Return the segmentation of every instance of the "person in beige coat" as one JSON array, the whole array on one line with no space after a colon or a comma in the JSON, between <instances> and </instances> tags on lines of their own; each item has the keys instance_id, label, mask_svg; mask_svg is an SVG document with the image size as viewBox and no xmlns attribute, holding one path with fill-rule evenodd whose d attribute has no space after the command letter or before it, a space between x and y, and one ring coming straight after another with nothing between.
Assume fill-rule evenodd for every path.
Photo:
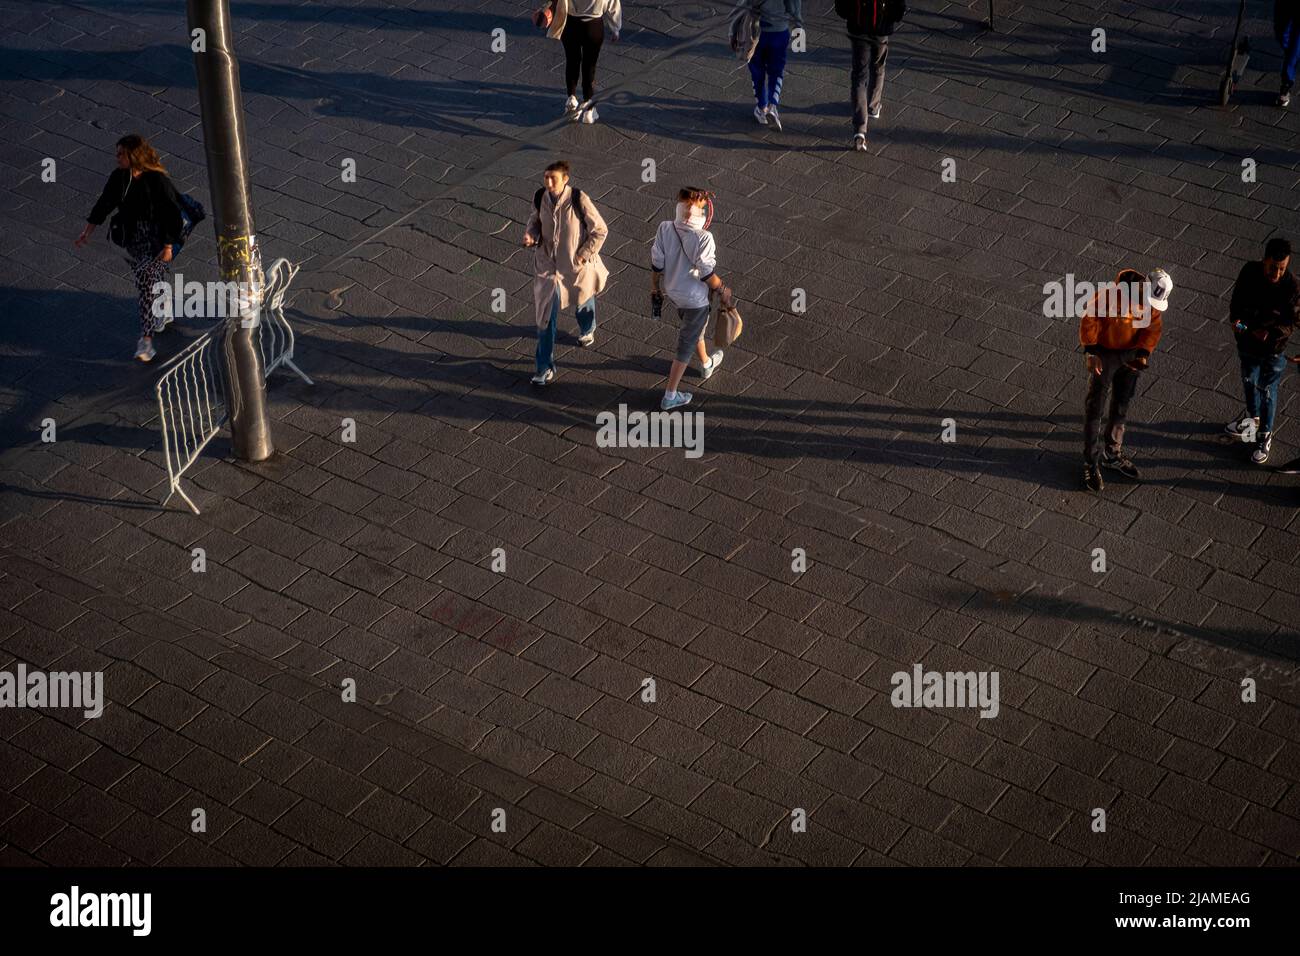
<instances>
[{"instance_id":1,"label":"person in beige coat","mask_svg":"<svg viewBox=\"0 0 1300 956\"><path fill-rule=\"evenodd\" d=\"M575 307L580 333L578 343L585 348L594 343L596 321L595 298L605 287L609 274L599 254L608 233L606 224L590 198L569 184L570 168L567 162L557 160L546 168L543 178L544 186L536 192L522 245L535 248L533 286L537 332L536 373L531 380L536 385L547 385L555 377L554 354L558 314L572 303Z\"/></svg>"}]
</instances>

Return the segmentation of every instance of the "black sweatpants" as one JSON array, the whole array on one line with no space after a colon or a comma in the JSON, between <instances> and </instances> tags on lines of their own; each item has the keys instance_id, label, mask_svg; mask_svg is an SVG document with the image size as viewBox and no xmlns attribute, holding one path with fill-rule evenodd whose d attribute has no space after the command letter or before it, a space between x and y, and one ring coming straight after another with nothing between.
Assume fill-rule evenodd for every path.
<instances>
[{"instance_id":1,"label":"black sweatpants","mask_svg":"<svg viewBox=\"0 0 1300 956\"><path fill-rule=\"evenodd\" d=\"M570 96L574 96L580 74L582 85L582 102L591 100L594 93L594 79L597 60L604 38L604 18L581 19L570 15L566 21L561 37L566 57L566 81L567 91Z\"/></svg>"}]
</instances>

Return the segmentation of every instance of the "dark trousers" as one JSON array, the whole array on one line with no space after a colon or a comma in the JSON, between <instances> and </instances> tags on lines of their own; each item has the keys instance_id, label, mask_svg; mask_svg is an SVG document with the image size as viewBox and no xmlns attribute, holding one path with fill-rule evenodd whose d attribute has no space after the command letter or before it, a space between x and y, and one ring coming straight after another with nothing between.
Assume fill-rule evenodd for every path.
<instances>
[{"instance_id":1,"label":"dark trousers","mask_svg":"<svg viewBox=\"0 0 1300 956\"><path fill-rule=\"evenodd\" d=\"M1103 444L1108 457L1117 457L1122 451L1129 404L1135 393L1141 373L1127 367L1124 363L1125 353L1118 351L1103 351L1096 354L1102 363L1101 374L1089 373L1089 382L1085 405L1084 428L1084 457L1086 462L1095 465L1100 462Z\"/></svg>"},{"instance_id":2,"label":"dark trousers","mask_svg":"<svg viewBox=\"0 0 1300 956\"><path fill-rule=\"evenodd\" d=\"M870 38L860 38L850 36L852 50L851 95L855 133L865 133L867 129L868 111L878 109L882 102L886 63L888 52L888 37Z\"/></svg>"},{"instance_id":3,"label":"dark trousers","mask_svg":"<svg viewBox=\"0 0 1300 956\"><path fill-rule=\"evenodd\" d=\"M575 95L580 74L584 102L592 99L594 92L594 78L597 61L604 37L604 24L602 18L584 19L568 16L561 37L566 57L566 84L568 95Z\"/></svg>"}]
</instances>

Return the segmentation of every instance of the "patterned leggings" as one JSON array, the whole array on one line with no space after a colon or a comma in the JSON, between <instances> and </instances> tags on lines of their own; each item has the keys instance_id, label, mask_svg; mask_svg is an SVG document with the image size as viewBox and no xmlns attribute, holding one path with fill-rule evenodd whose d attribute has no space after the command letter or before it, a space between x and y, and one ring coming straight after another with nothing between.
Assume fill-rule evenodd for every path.
<instances>
[{"instance_id":1,"label":"patterned leggings","mask_svg":"<svg viewBox=\"0 0 1300 956\"><path fill-rule=\"evenodd\" d=\"M141 337L152 337L156 325L161 325L163 320L154 314L155 284L168 281L170 263L162 262L153 250L154 246L151 234L146 226L137 233L136 240L126 248L132 262L132 271L136 286L138 301L138 314Z\"/></svg>"}]
</instances>

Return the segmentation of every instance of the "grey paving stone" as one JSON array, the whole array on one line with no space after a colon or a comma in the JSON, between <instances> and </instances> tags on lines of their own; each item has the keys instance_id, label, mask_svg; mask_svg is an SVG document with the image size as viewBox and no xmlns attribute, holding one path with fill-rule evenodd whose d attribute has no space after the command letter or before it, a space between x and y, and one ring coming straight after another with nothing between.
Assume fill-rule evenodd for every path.
<instances>
[{"instance_id":1,"label":"grey paving stone","mask_svg":"<svg viewBox=\"0 0 1300 956\"><path fill-rule=\"evenodd\" d=\"M131 382L105 310L128 325L129 284L99 250L70 251L59 235L98 190L111 137L84 115L147 125L183 184L203 181L194 96L147 63L130 83L104 85L63 65L145 48L163 27L158 10L118 11L107 34L78 6L33 13L0 105L17 145L4 163L61 155L59 196L22 173L0 246L17 270L4 303L68 316L58 328L27 322L8 347L19 375L5 396L1 539L31 565L0 564L0 653L45 664L108 660L103 721L26 713L0 728L0 795L23 804L0 823L0 861L264 865L785 864L1294 865L1300 732L1289 631L1300 603L1290 571L1300 551L1289 479L1248 469L1206 440L1240 404L1227 340L1210 339L1240 261L1298 223L1288 190L1298 133L1251 103L1231 108L1232 134L1164 98L1173 85L1207 85L1209 70L1193 63L1169 79L1165 58L1225 24L1209 13L1175 18L1141 3L1129 15L1163 30L1151 53L1113 76L1060 61L1051 47L1000 76L910 66L922 51L978 62L1005 53L1002 33L964 39L913 27L899 34L889 116L866 156L820 150L848 116L819 109L843 94L843 39L823 13L808 14L833 47L791 69L786 133L764 150L724 129L703 142L680 122L686 107L746 98L745 81L700 49L648 70L638 45L605 51L602 76L683 105L652 116L615 106L596 128L545 133L523 106L452 121L406 95L424 83L521 80L509 57L475 67L450 54L456 32L395 23L380 5L362 17L366 49L340 24L247 11L240 37L257 206L268 253L306 262L289 310L310 388L276 372L270 394L278 456L258 466L234 463L223 435L189 474L204 513L156 512L147 501L163 484L152 399ZM673 174L718 189L720 266L747 305L747 332L695 400L709 420L705 459L593 445L595 411L651 403L672 335L639 315L647 230L668 206L633 173L646 150L672 158ZM1076 492L1081 381L1073 323L1042 318L1042 284L1065 273L1102 275L1157 259L1177 277L1174 312L1136 401L1127 443L1147 476L1140 486L1111 481L1102 500ZM517 147L538 142L569 153L612 228L599 341L581 352L561 332L561 379L543 396L521 382L532 362L525 258L504 238L526 213L535 168ZM998 667L1003 679L999 720L889 707L890 674L920 659L932 667ZM367 122L304 103L300 84L275 85L250 69L271 58L357 104ZM524 828L504 844L454 821L486 803L519 805ZM1242 191L1232 170L1244 140L1283 178ZM1004 14L1020 35L1055 29L1065 7L1053 0ZM223 831L209 842L190 838L182 810L205 799ZM636 11L643 38L688 34L654 3ZM815 810L808 840L786 833L787 807L802 791ZM1095 840L1074 801L1109 803L1113 831ZM366 174L352 190L332 181L340 155L357 156ZM54 447L33 446L29 427L50 412L61 424ZM959 158L960 183L935 178L935 150ZM185 322L158 340L165 359L198 330ZM186 249L186 269L212 268L204 235ZM1092 547L1106 547L1112 568L1100 585L1088 566ZM485 305L493 286L508 289L512 311L492 316ZM1259 675L1260 704L1240 703L1240 675ZM191 545L208 548L208 577L187 573ZM494 546L509 549L510 574L486 570ZM939 444L937 421L959 420L958 443ZM359 704L338 701L343 676L359 680ZM798 217L769 199L802 188ZM644 676L660 681L656 705L638 699ZM788 311L794 285L809 292L809 312ZM360 423L355 445L338 440L342 417ZM807 550L809 570L791 571L791 548ZM1275 456L1295 455L1284 429ZM1296 408L1284 383L1282 421Z\"/></svg>"}]
</instances>

